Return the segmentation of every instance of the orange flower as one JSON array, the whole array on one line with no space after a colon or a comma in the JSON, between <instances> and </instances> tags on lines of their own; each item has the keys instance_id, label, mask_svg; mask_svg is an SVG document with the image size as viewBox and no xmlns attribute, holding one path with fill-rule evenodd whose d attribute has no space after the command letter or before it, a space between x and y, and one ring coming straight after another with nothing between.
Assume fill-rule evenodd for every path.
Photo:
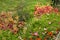
<instances>
[{"instance_id":1,"label":"orange flower","mask_svg":"<svg viewBox=\"0 0 60 40\"><path fill-rule=\"evenodd\" d=\"M23 39L26 40L26 38Z\"/></svg>"},{"instance_id":2,"label":"orange flower","mask_svg":"<svg viewBox=\"0 0 60 40\"><path fill-rule=\"evenodd\" d=\"M18 28L16 27L14 27L12 31L15 35L18 31Z\"/></svg>"},{"instance_id":3,"label":"orange flower","mask_svg":"<svg viewBox=\"0 0 60 40\"><path fill-rule=\"evenodd\" d=\"M43 40L48 40L46 38Z\"/></svg>"},{"instance_id":4,"label":"orange flower","mask_svg":"<svg viewBox=\"0 0 60 40\"><path fill-rule=\"evenodd\" d=\"M18 25L24 25L24 21L22 21L18 23L20 24Z\"/></svg>"},{"instance_id":5,"label":"orange flower","mask_svg":"<svg viewBox=\"0 0 60 40\"><path fill-rule=\"evenodd\" d=\"M0 17L6 18L6 12L4 12L2 11L0 15L2 16Z\"/></svg>"},{"instance_id":6,"label":"orange flower","mask_svg":"<svg viewBox=\"0 0 60 40\"><path fill-rule=\"evenodd\" d=\"M2 25L3 24L0 24L0 28Z\"/></svg>"},{"instance_id":7,"label":"orange flower","mask_svg":"<svg viewBox=\"0 0 60 40\"><path fill-rule=\"evenodd\" d=\"M24 21L20 21L18 24L19 26L17 27L22 27L26 24L25 23Z\"/></svg>"},{"instance_id":8,"label":"orange flower","mask_svg":"<svg viewBox=\"0 0 60 40\"><path fill-rule=\"evenodd\" d=\"M1 15L1 17L6 18L6 15L2 14L4 15Z\"/></svg>"},{"instance_id":9,"label":"orange flower","mask_svg":"<svg viewBox=\"0 0 60 40\"><path fill-rule=\"evenodd\" d=\"M53 33L52 32L48 32L47 35L52 36L53 36Z\"/></svg>"},{"instance_id":10,"label":"orange flower","mask_svg":"<svg viewBox=\"0 0 60 40\"><path fill-rule=\"evenodd\" d=\"M31 37L30 40L33 40Z\"/></svg>"},{"instance_id":11,"label":"orange flower","mask_svg":"<svg viewBox=\"0 0 60 40\"><path fill-rule=\"evenodd\" d=\"M36 38L36 40L41 40L41 38Z\"/></svg>"},{"instance_id":12,"label":"orange flower","mask_svg":"<svg viewBox=\"0 0 60 40\"><path fill-rule=\"evenodd\" d=\"M44 40L47 40L47 37L45 37Z\"/></svg>"},{"instance_id":13,"label":"orange flower","mask_svg":"<svg viewBox=\"0 0 60 40\"><path fill-rule=\"evenodd\" d=\"M19 16L17 16L14 18L18 20Z\"/></svg>"}]
</instances>

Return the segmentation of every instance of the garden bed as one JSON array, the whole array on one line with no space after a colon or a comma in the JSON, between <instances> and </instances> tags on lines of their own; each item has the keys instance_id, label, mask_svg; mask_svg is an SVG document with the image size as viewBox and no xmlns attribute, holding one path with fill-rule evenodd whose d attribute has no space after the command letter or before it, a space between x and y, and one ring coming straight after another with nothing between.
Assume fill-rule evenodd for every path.
<instances>
[{"instance_id":1,"label":"garden bed","mask_svg":"<svg viewBox=\"0 0 60 40\"><path fill-rule=\"evenodd\" d=\"M60 13L58 9L58 8L51 6L51 3L50 2L52 1L48 0L50 1L46 0L37 0L39 1L33 0L35 1L32 0L28 1L30 0L23 1L25 0L13 0L7 1L9 0L4 1L2 0L0 1L1 5L0 3L1 8L0 9L1 9L0 12L0 40L55 40L60 30Z\"/></svg>"}]
</instances>

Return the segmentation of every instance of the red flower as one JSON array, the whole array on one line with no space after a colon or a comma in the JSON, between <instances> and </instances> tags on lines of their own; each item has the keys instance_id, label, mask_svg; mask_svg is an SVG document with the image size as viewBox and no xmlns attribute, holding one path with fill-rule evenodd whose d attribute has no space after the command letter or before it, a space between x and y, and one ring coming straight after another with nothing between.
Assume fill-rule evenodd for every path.
<instances>
[{"instance_id":1,"label":"red flower","mask_svg":"<svg viewBox=\"0 0 60 40\"><path fill-rule=\"evenodd\" d=\"M52 11L53 7L49 6L45 6L44 11L46 13L48 13Z\"/></svg>"},{"instance_id":2,"label":"red flower","mask_svg":"<svg viewBox=\"0 0 60 40\"><path fill-rule=\"evenodd\" d=\"M43 7L39 8L41 7L37 8L37 11L42 14L43 12L44 14L44 8Z\"/></svg>"},{"instance_id":3,"label":"red flower","mask_svg":"<svg viewBox=\"0 0 60 40\"><path fill-rule=\"evenodd\" d=\"M13 29L13 24L11 23L9 23L8 26L9 29Z\"/></svg>"},{"instance_id":4,"label":"red flower","mask_svg":"<svg viewBox=\"0 0 60 40\"><path fill-rule=\"evenodd\" d=\"M53 12L54 11L56 14L58 12L58 8L54 8Z\"/></svg>"},{"instance_id":5,"label":"red flower","mask_svg":"<svg viewBox=\"0 0 60 40\"><path fill-rule=\"evenodd\" d=\"M6 15L2 14L1 17L6 18Z\"/></svg>"},{"instance_id":6,"label":"red flower","mask_svg":"<svg viewBox=\"0 0 60 40\"><path fill-rule=\"evenodd\" d=\"M38 7L39 9L39 6L35 6L35 10L36 12Z\"/></svg>"},{"instance_id":7,"label":"red flower","mask_svg":"<svg viewBox=\"0 0 60 40\"><path fill-rule=\"evenodd\" d=\"M36 11L40 11L41 7L38 7L36 10Z\"/></svg>"},{"instance_id":8,"label":"red flower","mask_svg":"<svg viewBox=\"0 0 60 40\"><path fill-rule=\"evenodd\" d=\"M2 25L2 29L5 30L7 29L5 25Z\"/></svg>"},{"instance_id":9,"label":"red flower","mask_svg":"<svg viewBox=\"0 0 60 40\"><path fill-rule=\"evenodd\" d=\"M34 16L38 14L38 11L35 11L34 14Z\"/></svg>"},{"instance_id":10,"label":"red flower","mask_svg":"<svg viewBox=\"0 0 60 40\"><path fill-rule=\"evenodd\" d=\"M35 17L41 16L42 13L40 13L37 11L35 11L34 14Z\"/></svg>"}]
</instances>

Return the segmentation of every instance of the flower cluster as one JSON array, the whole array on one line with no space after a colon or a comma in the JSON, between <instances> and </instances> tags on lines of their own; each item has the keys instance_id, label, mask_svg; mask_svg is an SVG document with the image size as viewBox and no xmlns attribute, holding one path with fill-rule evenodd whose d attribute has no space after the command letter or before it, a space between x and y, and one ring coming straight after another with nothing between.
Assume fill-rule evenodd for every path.
<instances>
[{"instance_id":1,"label":"flower cluster","mask_svg":"<svg viewBox=\"0 0 60 40\"><path fill-rule=\"evenodd\" d=\"M36 19L35 17L32 19L33 21L30 20L29 24L27 22L24 22L24 21L20 21L19 16L18 15L15 15L13 17L12 12L2 12L0 13L0 30L4 30L5 31L5 30L8 30L14 34L18 34L18 37L20 40L54 40L56 36L59 32L60 31L60 28L57 28L57 30L52 30L52 31L49 31L50 28L47 27L43 27L43 25L40 24L44 24L45 25L45 23L44 23L45 21L42 22L42 21L41 21L37 19L37 20L35 20ZM42 6L42 7L37 6L35 7L35 13L34 13L35 16L41 16L42 14L46 14L49 15L49 13L54 13L54 12L57 13L58 12L58 9L57 8L54 8L52 6ZM47 24L50 26L53 22L50 21L47 21ZM54 29L56 29L55 27ZM49 19L49 18L46 18ZM54 19L55 20L55 18ZM36 23L36 22L38 22ZM37 25L37 24L39 24ZM55 15L54 15L55 16ZM42 17L43 18L43 17ZM33 22L33 23L32 22ZM26 23L26 24L25 23ZM60 24L60 23L59 24ZM36 26L35 25L36 25ZM41 27L42 27L42 28ZM41 30L42 29L42 30Z\"/></svg>"},{"instance_id":2,"label":"flower cluster","mask_svg":"<svg viewBox=\"0 0 60 40\"><path fill-rule=\"evenodd\" d=\"M40 34L38 34L38 32L31 33L31 34L33 37L30 37L29 40L49 40L52 39L52 40L55 40L56 36L59 33L60 30L59 29L58 27L55 31L48 31L48 30L44 30L45 32L41 33L44 34L41 36L45 35L43 39L41 37L39 37ZM28 40L25 37L24 40ZM34 39L33 37L35 37ZM55 31L56 31L56 32Z\"/></svg>"},{"instance_id":3,"label":"flower cluster","mask_svg":"<svg viewBox=\"0 0 60 40\"><path fill-rule=\"evenodd\" d=\"M19 30L19 28L23 27L24 23L23 21L19 21L19 16L18 15L13 17L12 13L11 15L12 12L1 12L0 15L0 30L9 30L13 33L16 34Z\"/></svg>"},{"instance_id":4,"label":"flower cluster","mask_svg":"<svg viewBox=\"0 0 60 40\"><path fill-rule=\"evenodd\" d=\"M35 10L34 15L37 16L35 15L39 16L43 14L54 12L57 13L58 11L58 9L56 8L51 7L53 6L46 6L38 7L40 6L35 6Z\"/></svg>"}]
</instances>

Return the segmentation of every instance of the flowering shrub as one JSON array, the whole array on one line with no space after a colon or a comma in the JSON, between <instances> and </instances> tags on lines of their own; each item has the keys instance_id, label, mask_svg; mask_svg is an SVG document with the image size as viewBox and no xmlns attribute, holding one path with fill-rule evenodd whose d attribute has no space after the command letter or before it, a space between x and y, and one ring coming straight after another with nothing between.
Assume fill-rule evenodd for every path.
<instances>
[{"instance_id":1,"label":"flowering shrub","mask_svg":"<svg viewBox=\"0 0 60 40\"><path fill-rule=\"evenodd\" d=\"M18 15L13 18L12 14L9 12L5 13L7 12L1 12L0 15L0 29L3 30L8 30L15 34L18 33L20 27L23 27L24 23L23 21L19 21L19 16Z\"/></svg>"},{"instance_id":2,"label":"flowering shrub","mask_svg":"<svg viewBox=\"0 0 60 40\"><path fill-rule=\"evenodd\" d=\"M56 8L51 7L53 6L41 6L43 7L36 6L35 9L34 15L40 15L53 12L57 13L58 11L58 9Z\"/></svg>"}]
</instances>

